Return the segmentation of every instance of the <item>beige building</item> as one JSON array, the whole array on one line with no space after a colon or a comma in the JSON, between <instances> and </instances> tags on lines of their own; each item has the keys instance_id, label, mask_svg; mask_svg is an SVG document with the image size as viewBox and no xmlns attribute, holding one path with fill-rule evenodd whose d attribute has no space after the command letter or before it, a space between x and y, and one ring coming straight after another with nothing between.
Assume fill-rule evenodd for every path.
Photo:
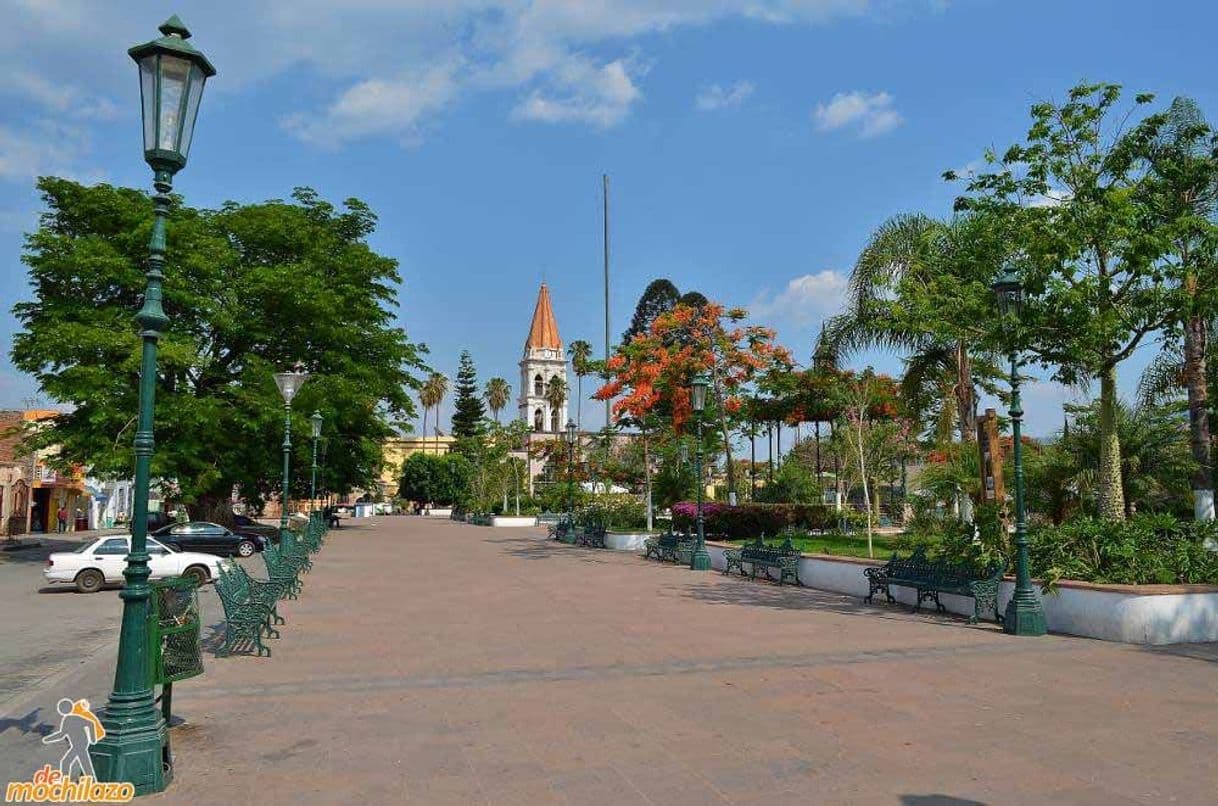
<instances>
[{"instance_id":1,"label":"beige building","mask_svg":"<svg viewBox=\"0 0 1218 806\"><path fill-rule=\"evenodd\" d=\"M402 465L406 458L415 453L423 453L433 455L441 455L449 453L455 440L452 436L415 436L411 435L391 439L382 444L383 462L379 484L381 488L382 500L391 500L396 497Z\"/></svg>"}]
</instances>

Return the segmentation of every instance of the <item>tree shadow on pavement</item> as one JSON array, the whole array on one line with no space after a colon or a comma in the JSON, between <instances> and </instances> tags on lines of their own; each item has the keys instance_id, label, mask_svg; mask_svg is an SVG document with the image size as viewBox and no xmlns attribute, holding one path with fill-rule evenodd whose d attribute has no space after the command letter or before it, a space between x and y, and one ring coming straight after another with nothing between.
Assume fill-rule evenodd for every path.
<instances>
[{"instance_id":1,"label":"tree shadow on pavement","mask_svg":"<svg viewBox=\"0 0 1218 806\"><path fill-rule=\"evenodd\" d=\"M1199 643L1195 644L1184 644L1150 645L1142 647L1143 650L1154 654L1169 655L1214 663L1218 663L1218 643Z\"/></svg>"},{"instance_id":2,"label":"tree shadow on pavement","mask_svg":"<svg viewBox=\"0 0 1218 806\"><path fill-rule=\"evenodd\" d=\"M56 729L53 725L40 721L39 716L40 708L35 708L24 716L17 718L8 717L0 719L0 735L12 730L27 735L32 734L40 736L50 735Z\"/></svg>"},{"instance_id":3,"label":"tree shadow on pavement","mask_svg":"<svg viewBox=\"0 0 1218 806\"><path fill-rule=\"evenodd\" d=\"M899 801L902 806L985 806L985 802L939 794L929 794L923 795L905 794L899 796Z\"/></svg>"}]
</instances>

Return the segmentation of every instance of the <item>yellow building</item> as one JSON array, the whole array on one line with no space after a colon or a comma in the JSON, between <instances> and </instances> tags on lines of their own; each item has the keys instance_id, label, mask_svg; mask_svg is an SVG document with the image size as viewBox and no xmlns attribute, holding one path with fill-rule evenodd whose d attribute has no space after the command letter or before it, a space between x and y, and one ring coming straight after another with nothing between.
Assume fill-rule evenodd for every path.
<instances>
[{"instance_id":1,"label":"yellow building","mask_svg":"<svg viewBox=\"0 0 1218 806\"><path fill-rule=\"evenodd\" d=\"M396 497L402 465L406 458L415 453L422 453L434 455L441 455L449 453L456 438L449 436L405 436L390 439L382 444L383 462L381 476L379 481L383 500L391 500Z\"/></svg>"}]
</instances>

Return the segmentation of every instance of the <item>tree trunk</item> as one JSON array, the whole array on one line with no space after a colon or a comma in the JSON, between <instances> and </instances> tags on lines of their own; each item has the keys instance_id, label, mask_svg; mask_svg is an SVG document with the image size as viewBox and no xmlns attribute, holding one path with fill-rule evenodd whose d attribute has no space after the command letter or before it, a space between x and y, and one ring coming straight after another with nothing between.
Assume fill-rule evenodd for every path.
<instances>
[{"instance_id":1,"label":"tree trunk","mask_svg":"<svg viewBox=\"0 0 1218 806\"><path fill-rule=\"evenodd\" d=\"M1208 416L1208 394L1206 356L1208 337L1207 321L1202 317L1194 314L1186 323L1184 335L1184 372L1188 395L1191 449L1195 465L1191 479L1194 507L1194 516L1197 521L1212 521L1215 516L1214 504L1213 471L1210 450L1210 438Z\"/></svg>"},{"instance_id":2,"label":"tree trunk","mask_svg":"<svg viewBox=\"0 0 1218 806\"><path fill-rule=\"evenodd\" d=\"M648 433L645 425L642 429L644 457L645 484L646 494L646 530L650 533L653 529L653 504Z\"/></svg>"},{"instance_id":3,"label":"tree trunk","mask_svg":"<svg viewBox=\"0 0 1218 806\"><path fill-rule=\"evenodd\" d=\"M1099 424L1100 438L1099 472L1097 482L1097 501L1100 518L1110 520L1124 520L1126 512L1122 480L1120 444L1117 429L1117 375L1115 366L1110 366L1101 371L1100 377L1101 383Z\"/></svg>"},{"instance_id":4,"label":"tree trunk","mask_svg":"<svg viewBox=\"0 0 1218 806\"><path fill-rule=\"evenodd\" d=\"M219 524L231 529L236 526L231 501L231 486L226 491L218 488L199 495L187 509L192 520L205 521Z\"/></svg>"},{"instance_id":5,"label":"tree trunk","mask_svg":"<svg viewBox=\"0 0 1218 806\"><path fill-rule=\"evenodd\" d=\"M864 498L864 505L867 517L868 556L873 558L872 513L865 458L865 449L863 435L863 424L861 406L857 426L858 451L860 474Z\"/></svg>"},{"instance_id":6,"label":"tree trunk","mask_svg":"<svg viewBox=\"0 0 1218 806\"><path fill-rule=\"evenodd\" d=\"M971 374L971 361L964 343L959 341L956 348L956 385L955 392L959 425L963 442L975 442L977 434L976 396Z\"/></svg>"},{"instance_id":7,"label":"tree trunk","mask_svg":"<svg viewBox=\"0 0 1218 806\"><path fill-rule=\"evenodd\" d=\"M582 374L577 374L577 415L576 419L577 431L582 427Z\"/></svg>"}]
</instances>

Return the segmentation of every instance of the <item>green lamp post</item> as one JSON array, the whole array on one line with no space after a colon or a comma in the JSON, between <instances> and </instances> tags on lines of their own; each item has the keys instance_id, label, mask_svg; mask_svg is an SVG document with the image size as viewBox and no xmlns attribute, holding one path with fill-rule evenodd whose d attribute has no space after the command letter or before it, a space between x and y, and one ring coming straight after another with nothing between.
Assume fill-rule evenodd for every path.
<instances>
[{"instance_id":1,"label":"green lamp post","mask_svg":"<svg viewBox=\"0 0 1218 806\"><path fill-rule=\"evenodd\" d=\"M577 426L573 420L569 420L566 426L564 438L568 448L568 515L572 523L574 522L574 507L575 503L574 488L574 451L578 439Z\"/></svg>"},{"instance_id":2,"label":"green lamp post","mask_svg":"<svg viewBox=\"0 0 1218 806\"><path fill-rule=\"evenodd\" d=\"M1005 610L1002 627L1006 633L1024 636L1038 636L1046 634L1047 630L1043 608L1030 579L1025 501L1025 484L1022 460L1021 427L1023 413L1021 404L1018 350L1018 338L1011 338L1011 400L1009 412L1012 424L1012 438L1013 442L1016 573L1015 591ZM1008 262L992 287L997 298L998 306L1009 332L1014 336L1019 327L1024 295L1018 272L1014 264Z\"/></svg>"},{"instance_id":3,"label":"green lamp post","mask_svg":"<svg viewBox=\"0 0 1218 806\"><path fill-rule=\"evenodd\" d=\"M318 444L321 434L323 422L323 417L320 412L315 410L310 419L312 428L312 464L310 498L310 512L315 510L318 464Z\"/></svg>"},{"instance_id":4,"label":"green lamp post","mask_svg":"<svg viewBox=\"0 0 1218 806\"><path fill-rule=\"evenodd\" d=\"M123 609L113 689L100 717L106 735L89 749L99 781L132 783L137 795L162 791L172 779L172 762L167 727L155 703L149 675L148 623L150 598L147 540L147 523L151 460L154 449L153 429L158 340L170 322L162 307L162 286L166 247L166 230L173 176L186 165L204 84L216 72L206 57L187 41L191 34L175 15L160 26L161 37L127 51L138 66L141 87L144 158L154 172L153 218L143 304L136 317L142 341L138 420L134 442L135 466L130 551L124 573L126 584L121 594Z\"/></svg>"},{"instance_id":5,"label":"green lamp post","mask_svg":"<svg viewBox=\"0 0 1218 806\"><path fill-rule=\"evenodd\" d=\"M288 511L290 490L291 430L291 404L293 399L308 378L308 373L304 371L301 365L297 364L292 371L275 373L274 378L284 401L285 420L284 427L284 439L282 445L283 457L280 530L286 530L288 525Z\"/></svg>"},{"instance_id":6,"label":"green lamp post","mask_svg":"<svg viewBox=\"0 0 1218 806\"><path fill-rule=\"evenodd\" d=\"M695 472L697 488L696 499L696 522L697 538L694 551L691 556L690 570L711 570L710 558L705 546L703 510L703 500L704 490L702 468L702 415L705 408L706 396L710 381L706 373L698 372L691 381L691 406L695 414L697 441L695 448Z\"/></svg>"}]
</instances>

